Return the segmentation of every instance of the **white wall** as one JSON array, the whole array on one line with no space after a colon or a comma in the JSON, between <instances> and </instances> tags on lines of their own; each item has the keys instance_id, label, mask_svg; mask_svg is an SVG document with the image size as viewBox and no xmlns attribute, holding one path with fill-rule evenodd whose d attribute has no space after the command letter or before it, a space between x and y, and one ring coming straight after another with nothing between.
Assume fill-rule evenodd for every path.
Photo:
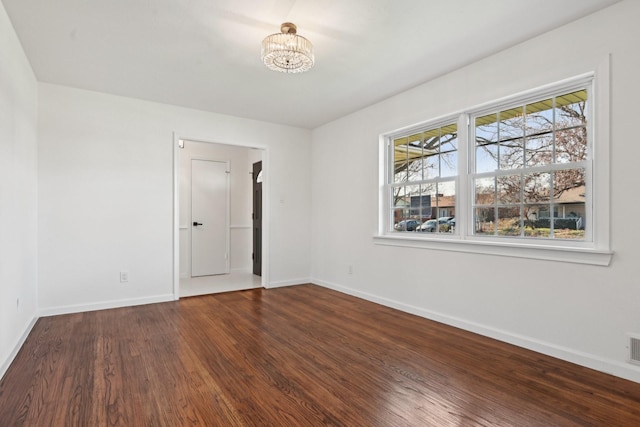
<instances>
[{"instance_id":1,"label":"white wall","mask_svg":"<svg viewBox=\"0 0 640 427\"><path fill-rule=\"evenodd\" d=\"M269 268L268 287L308 281L310 266L310 233L308 221L310 214L309 175L310 131L149 102L41 83L39 87L39 254L39 305L42 313L47 314L166 300L173 298L173 153L174 133L188 139L265 148L270 172L270 199L265 201L270 213ZM119 283L120 270L129 271L129 283Z\"/></svg>"},{"instance_id":2,"label":"white wall","mask_svg":"<svg viewBox=\"0 0 640 427\"><path fill-rule=\"evenodd\" d=\"M191 277L191 158L197 158L228 162L229 166L230 204L229 203L230 228L229 232L230 246L229 262L231 271L241 271L247 273L252 272L252 222L251 218L252 208L252 181L251 177L252 163L249 158L253 151L262 152L250 148L203 142L185 141L184 149L178 150L180 158L180 189L179 193L180 203L180 277Z\"/></svg>"},{"instance_id":3,"label":"white wall","mask_svg":"<svg viewBox=\"0 0 640 427\"><path fill-rule=\"evenodd\" d=\"M640 333L640 274L638 268L638 245L640 234L637 224L637 167L640 151L637 135L638 72L640 68L639 30L640 1L626 0L600 12L458 70L390 99L314 130L312 148L313 183L312 277L315 282L553 355L640 382L640 367L626 363L628 332ZM612 63L611 137L612 155L611 198L613 263L607 267L376 245L372 239L377 231L378 193L378 140L380 134L593 70L610 54ZM353 274L348 274L348 265L353 265Z\"/></svg>"},{"instance_id":4,"label":"white wall","mask_svg":"<svg viewBox=\"0 0 640 427\"><path fill-rule=\"evenodd\" d=\"M33 72L7 16L3 6L0 2L0 233L0 379L5 372L34 321L37 308L37 219L36 215L37 203L37 83Z\"/></svg>"}]
</instances>

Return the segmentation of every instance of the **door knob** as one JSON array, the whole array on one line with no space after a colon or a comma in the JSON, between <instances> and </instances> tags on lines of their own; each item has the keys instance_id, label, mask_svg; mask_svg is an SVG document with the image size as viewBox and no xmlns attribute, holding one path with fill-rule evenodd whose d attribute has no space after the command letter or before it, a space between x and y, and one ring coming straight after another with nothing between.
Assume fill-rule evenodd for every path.
<instances>
[{"instance_id":1,"label":"door knob","mask_svg":"<svg viewBox=\"0 0 640 427\"><path fill-rule=\"evenodd\" d=\"M193 226L199 226L204 224L200 223L194 221L193 224Z\"/></svg>"}]
</instances>

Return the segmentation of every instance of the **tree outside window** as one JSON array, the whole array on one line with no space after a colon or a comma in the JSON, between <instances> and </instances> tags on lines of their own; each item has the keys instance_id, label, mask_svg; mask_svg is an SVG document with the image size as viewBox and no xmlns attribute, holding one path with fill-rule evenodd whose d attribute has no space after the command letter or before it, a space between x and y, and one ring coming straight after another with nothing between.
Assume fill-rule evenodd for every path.
<instances>
[{"instance_id":1,"label":"tree outside window","mask_svg":"<svg viewBox=\"0 0 640 427\"><path fill-rule=\"evenodd\" d=\"M587 224L586 195L586 164L588 160L588 102L586 89L580 89L556 96L483 115L474 118L475 148L474 199L474 231L476 235L514 236L535 238L584 239Z\"/></svg>"}]
</instances>

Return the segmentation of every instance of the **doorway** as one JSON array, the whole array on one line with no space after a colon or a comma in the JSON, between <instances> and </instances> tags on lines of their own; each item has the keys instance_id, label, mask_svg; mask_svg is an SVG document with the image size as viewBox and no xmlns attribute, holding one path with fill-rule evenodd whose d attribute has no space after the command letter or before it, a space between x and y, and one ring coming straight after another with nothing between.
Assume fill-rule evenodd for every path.
<instances>
[{"instance_id":1,"label":"doorway","mask_svg":"<svg viewBox=\"0 0 640 427\"><path fill-rule=\"evenodd\" d=\"M267 283L266 270L268 252L264 251L267 229L265 219L267 212L260 204L254 209L253 168L254 163L263 163L266 158L266 149L175 138L174 155L174 225L174 298L262 287ZM254 274L254 212L258 212L260 220L259 247L261 277ZM205 202L205 211L199 211L202 207L196 199L200 196L206 201L212 196L215 202ZM205 247L213 240L215 244L210 248ZM213 234L213 238L205 236L210 230ZM205 190L213 193L207 195L202 193ZM205 249L201 250L202 243L204 239ZM261 192L266 189L261 182Z\"/></svg>"}]
</instances>

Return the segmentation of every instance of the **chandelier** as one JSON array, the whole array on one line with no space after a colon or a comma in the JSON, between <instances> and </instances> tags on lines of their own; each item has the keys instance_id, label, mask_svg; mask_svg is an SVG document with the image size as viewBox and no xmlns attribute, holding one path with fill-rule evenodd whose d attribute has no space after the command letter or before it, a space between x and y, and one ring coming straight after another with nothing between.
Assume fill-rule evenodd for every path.
<instances>
[{"instance_id":1,"label":"chandelier","mask_svg":"<svg viewBox=\"0 0 640 427\"><path fill-rule=\"evenodd\" d=\"M313 44L307 39L296 34L298 28L292 23L286 22L281 25L281 32L267 36L262 42L262 50L261 52L262 60L267 67L272 70L288 73L298 73L308 71L314 64Z\"/></svg>"}]
</instances>

